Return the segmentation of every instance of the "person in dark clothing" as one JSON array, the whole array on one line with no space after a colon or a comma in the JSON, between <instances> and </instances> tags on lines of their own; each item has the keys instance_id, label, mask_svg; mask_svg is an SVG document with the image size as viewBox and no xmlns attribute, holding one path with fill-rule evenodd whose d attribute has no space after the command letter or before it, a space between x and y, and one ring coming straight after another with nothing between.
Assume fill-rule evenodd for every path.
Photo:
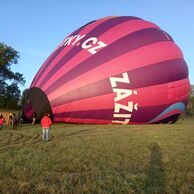
<instances>
[{"instance_id":1,"label":"person in dark clothing","mask_svg":"<svg viewBox=\"0 0 194 194\"><path fill-rule=\"evenodd\" d=\"M13 117L13 130L17 130L19 119L19 115L18 114L14 114Z\"/></svg>"},{"instance_id":2,"label":"person in dark clothing","mask_svg":"<svg viewBox=\"0 0 194 194\"><path fill-rule=\"evenodd\" d=\"M33 112L32 117L32 125L35 125L36 121L36 112Z\"/></svg>"}]
</instances>

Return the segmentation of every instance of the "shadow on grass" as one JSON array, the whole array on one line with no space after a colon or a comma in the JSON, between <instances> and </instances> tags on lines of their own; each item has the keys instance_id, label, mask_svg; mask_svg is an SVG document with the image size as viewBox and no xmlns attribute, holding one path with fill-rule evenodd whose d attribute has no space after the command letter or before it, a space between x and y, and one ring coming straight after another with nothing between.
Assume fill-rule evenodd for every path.
<instances>
[{"instance_id":1,"label":"shadow on grass","mask_svg":"<svg viewBox=\"0 0 194 194\"><path fill-rule=\"evenodd\" d=\"M154 142L149 145L149 148L151 152L151 156L148 171L146 185L146 193L150 193L165 194L166 178L166 174L164 170L160 148L158 144Z\"/></svg>"}]
</instances>

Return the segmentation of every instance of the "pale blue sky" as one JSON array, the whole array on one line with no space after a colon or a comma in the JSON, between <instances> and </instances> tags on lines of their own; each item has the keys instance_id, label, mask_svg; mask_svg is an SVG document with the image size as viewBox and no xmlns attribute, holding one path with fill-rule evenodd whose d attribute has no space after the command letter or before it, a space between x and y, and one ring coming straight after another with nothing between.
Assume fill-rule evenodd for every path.
<instances>
[{"instance_id":1,"label":"pale blue sky","mask_svg":"<svg viewBox=\"0 0 194 194\"><path fill-rule=\"evenodd\" d=\"M25 87L21 87L21 89L27 88L30 86L31 82L41 65L61 41L73 31L76 29L89 22L100 18L113 15L118 16L136 16L152 22L156 24L171 35L176 43L181 49L189 68L189 74L190 82L194 85L194 4L194 0L165 0L161 1L151 0L70 0L72 1L64 0L0 0L1 21L0 28L0 41L11 46L20 53L20 59L18 64L13 66L13 70L22 73L26 80Z\"/></svg>"}]
</instances>

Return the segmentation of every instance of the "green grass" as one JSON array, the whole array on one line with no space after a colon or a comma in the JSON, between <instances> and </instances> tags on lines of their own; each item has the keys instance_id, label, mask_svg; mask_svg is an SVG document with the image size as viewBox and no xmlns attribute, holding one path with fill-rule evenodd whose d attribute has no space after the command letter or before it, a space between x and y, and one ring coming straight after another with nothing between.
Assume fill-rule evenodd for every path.
<instances>
[{"instance_id":1,"label":"green grass","mask_svg":"<svg viewBox=\"0 0 194 194\"><path fill-rule=\"evenodd\" d=\"M33 126L29 125L24 125L16 131L11 130L9 125L0 130L0 193L6 194L9 193L32 193L37 194L50 193L59 194L63 193L72 194L92 193L107 194L153 193L157 194L161 193L180 194L194 193L194 119L186 119L172 125L131 125L127 126L121 125L84 125L62 124L54 124L51 131L52 139L48 142L42 142L41 137L41 129L40 125Z\"/></svg>"}]
</instances>

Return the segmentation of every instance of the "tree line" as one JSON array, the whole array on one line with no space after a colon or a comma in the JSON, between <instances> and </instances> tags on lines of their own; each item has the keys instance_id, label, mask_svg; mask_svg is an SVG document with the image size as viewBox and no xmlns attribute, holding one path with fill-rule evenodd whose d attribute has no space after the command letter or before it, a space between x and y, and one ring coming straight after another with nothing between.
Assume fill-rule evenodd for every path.
<instances>
[{"instance_id":1,"label":"tree line","mask_svg":"<svg viewBox=\"0 0 194 194\"><path fill-rule=\"evenodd\" d=\"M18 72L14 72L11 70L11 66L17 64L20 57L18 51L17 51L13 48L3 43L0 43L0 108L7 109L11 109L15 110L18 109L22 109L24 104L25 104L25 98L27 94L28 90L29 89L25 89L22 93L20 90L18 86L20 84L24 86L25 82L25 80L22 74ZM186 115L190 115L190 116L194 115L194 96L190 95L189 100L189 102L186 111L185 110Z\"/></svg>"},{"instance_id":2,"label":"tree line","mask_svg":"<svg viewBox=\"0 0 194 194\"><path fill-rule=\"evenodd\" d=\"M7 109L12 109L16 110L17 109L22 108L27 90L25 90L22 92L20 91L19 86L20 84L24 86L25 82L25 80L22 74L18 72L14 72L11 70L11 66L18 63L18 59L20 58L18 51L17 51L10 46L8 46L4 43L0 43L0 108Z\"/></svg>"},{"instance_id":3,"label":"tree line","mask_svg":"<svg viewBox=\"0 0 194 194\"><path fill-rule=\"evenodd\" d=\"M189 98L189 100L186 111L185 110L186 115L191 116L193 116L194 114L194 96L190 95Z\"/></svg>"}]
</instances>

